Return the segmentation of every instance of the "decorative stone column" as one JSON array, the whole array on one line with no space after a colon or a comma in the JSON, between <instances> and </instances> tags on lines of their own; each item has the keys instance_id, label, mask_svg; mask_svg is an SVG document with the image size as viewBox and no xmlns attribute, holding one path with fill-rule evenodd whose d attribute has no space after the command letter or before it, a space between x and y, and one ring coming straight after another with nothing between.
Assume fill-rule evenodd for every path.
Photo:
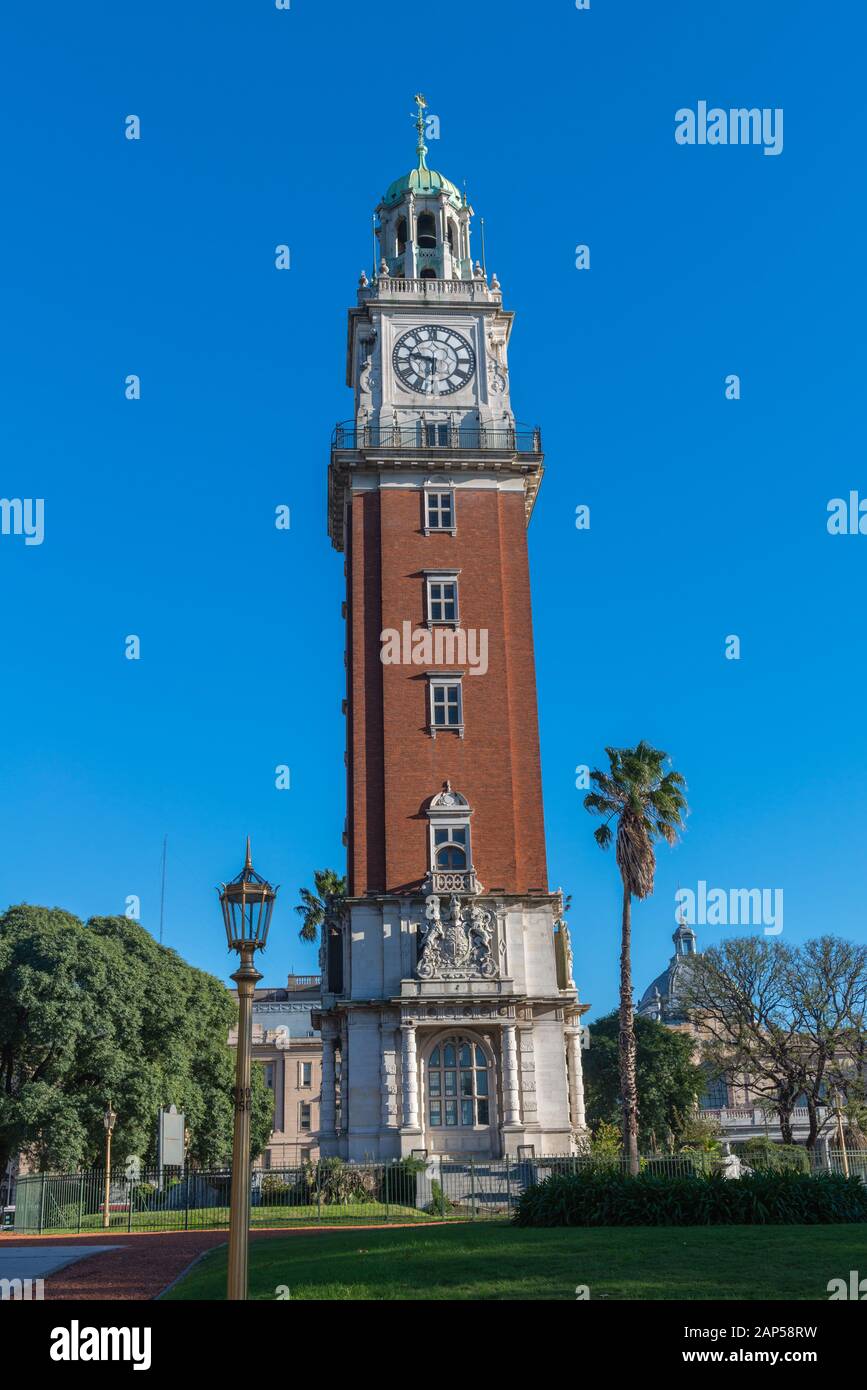
<instances>
[{"instance_id":1,"label":"decorative stone column","mask_svg":"<svg viewBox=\"0 0 867 1390\"><path fill-rule=\"evenodd\" d=\"M572 1130L579 1132L586 1130L586 1121L583 1076L583 1066L581 1054L581 1043L582 1031L579 1023L566 1028L568 1082Z\"/></svg>"},{"instance_id":2,"label":"decorative stone column","mask_svg":"<svg viewBox=\"0 0 867 1390\"><path fill-rule=\"evenodd\" d=\"M380 1025L381 1031L381 1123L384 1128L397 1128L399 1123L398 1112L397 1065L395 1049L395 1028L393 1019L383 1018Z\"/></svg>"},{"instance_id":3,"label":"decorative stone column","mask_svg":"<svg viewBox=\"0 0 867 1390\"><path fill-rule=\"evenodd\" d=\"M332 1029L323 1027L323 1038L320 1107L320 1133L324 1136L333 1137L336 1126L336 1087L335 1064L335 1042Z\"/></svg>"},{"instance_id":4,"label":"decorative stone column","mask_svg":"<svg viewBox=\"0 0 867 1390\"><path fill-rule=\"evenodd\" d=\"M419 1131L419 1106L417 1057L415 1023L411 1020L401 1023L402 1048L403 1127L407 1129Z\"/></svg>"},{"instance_id":5,"label":"decorative stone column","mask_svg":"<svg viewBox=\"0 0 867 1390\"><path fill-rule=\"evenodd\" d=\"M502 1043L501 1053L503 1084L504 1126L520 1126L520 1101L517 1038L517 1029L514 1023L503 1024L501 1035Z\"/></svg>"},{"instance_id":6,"label":"decorative stone column","mask_svg":"<svg viewBox=\"0 0 867 1390\"><path fill-rule=\"evenodd\" d=\"M436 215L438 232L438 238L440 253L440 276L447 279L451 279L451 268L446 259L448 254L446 196L443 192L439 197Z\"/></svg>"},{"instance_id":7,"label":"decorative stone column","mask_svg":"<svg viewBox=\"0 0 867 1390\"><path fill-rule=\"evenodd\" d=\"M418 273L416 251L416 223L415 200L414 195L410 193L407 204L406 212L407 228L407 238L404 262L404 274L407 279L417 278Z\"/></svg>"}]
</instances>

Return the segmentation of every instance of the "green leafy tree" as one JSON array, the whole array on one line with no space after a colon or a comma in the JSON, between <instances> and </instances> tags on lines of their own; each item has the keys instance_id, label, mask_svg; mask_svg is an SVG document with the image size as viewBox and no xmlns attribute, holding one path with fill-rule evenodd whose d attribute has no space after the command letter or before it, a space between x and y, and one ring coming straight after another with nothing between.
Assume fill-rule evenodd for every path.
<instances>
[{"instance_id":1,"label":"green leafy tree","mask_svg":"<svg viewBox=\"0 0 867 1390\"><path fill-rule=\"evenodd\" d=\"M863 1073L863 1043L867 1030L867 948L828 935L796 946L751 936L728 939L694 957L681 995L701 1038L704 1057L717 1076L747 1075L753 1098L779 1121L783 1142L793 1143L793 1109L806 1103L809 1120L807 1147L814 1147L820 1128L819 1109L840 1089L857 1099L860 1077Z\"/></svg>"},{"instance_id":2,"label":"green leafy tree","mask_svg":"<svg viewBox=\"0 0 867 1390\"><path fill-rule=\"evenodd\" d=\"M305 942L317 942L319 935L319 930L324 922L330 901L338 903L346 896L347 880L332 869L314 871L314 892L306 888L301 888L301 901L294 910L302 917L302 925L299 931L299 937Z\"/></svg>"},{"instance_id":3,"label":"green leafy tree","mask_svg":"<svg viewBox=\"0 0 867 1390\"><path fill-rule=\"evenodd\" d=\"M694 1059L694 1043L690 1037L655 1021L639 1016L634 1019L636 1046L636 1080L639 1109L642 1117L642 1133L651 1138L653 1148L670 1147L679 1141L705 1085L705 1075ZM585 1055L584 1067L588 1122L595 1132L602 1126L609 1126L623 1118L619 1056L619 1016L616 1010L590 1024L590 1046Z\"/></svg>"},{"instance_id":4,"label":"green leafy tree","mask_svg":"<svg viewBox=\"0 0 867 1390\"><path fill-rule=\"evenodd\" d=\"M597 1159L619 1160L622 1154L622 1129L619 1114L616 1121L598 1120L591 1131L589 1146L590 1157Z\"/></svg>"},{"instance_id":5,"label":"green leafy tree","mask_svg":"<svg viewBox=\"0 0 867 1390\"><path fill-rule=\"evenodd\" d=\"M86 924L67 912L22 904L0 916L0 1171L10 1157L22 1151L42 1169L67 1169L101 1163L104 1144L103 1113L110 1099L118 1115L112 1148L119 1161L133 1153L152 1163L154 1157L159 1106L174 1104L186 1114L190 1160L204 1166L225 1162L232 1149L234 1054L226 1039L237 1018L237 1002L220 981L188 965L177 953L161 946L138 924L124 917L95 917ZM258 1153L270 1134L273 1101L258 1067L253 1082L253 1150Z\"/></svg>"},{"instance_id":6,"label":"green leafy tree","mask_svg":"<svg viewBox=\"0 0 867 1390\"><path fill-rule=\"evenodd\" d=\"M713 1154L721 1154L720 1128L719 1121L712 1116L704 1115L699 1111L695 1111L687 1116L676 1138L681 1149Z\"/></svg>"},{"instance_id":7,"label":"green leafy tree","mask_svg":"<svg viewBox=\"0 0 867 1390\"><path fill-rule=\"evenodd\" d=\"M620 1089L625 1152L631 1175L639 1172L638 1137L638 1108L631 957L631 898L645 899L653 892L656 863L654 844L660 838L670 845L675 844L687 810L684 779L678 772L663 770L669 756L642 740L634 749L607 747L608 771L594 770L589 775L596 788L583 799L586 810L605 818L593 834L600 847L606 850L614 837L610 822L616 821L616 861L622 880L619 1036Z\"/></svg>"}]
</instances>

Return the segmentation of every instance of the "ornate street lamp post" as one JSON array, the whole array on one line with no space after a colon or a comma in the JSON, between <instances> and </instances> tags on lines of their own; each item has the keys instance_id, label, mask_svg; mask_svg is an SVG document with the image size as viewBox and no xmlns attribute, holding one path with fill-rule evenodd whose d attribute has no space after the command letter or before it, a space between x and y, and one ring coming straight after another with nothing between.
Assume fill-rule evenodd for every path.
<instances>
[{"instance_id":1,"label":"ornate street lamp post","mask_svg":"<svg viewBox=\"0 0 867 1390\"><path fill-rule=\"evenodd\" d=\"M236 1060L235 1110L231 1186L227 1297L230 1301L244 1301L248 1295L248 1258L251 1167L250 1146L252 1025L252 1003L255 986L262 977L253 963L256 950L265 948L277 890L253 870L248 836L244 869L232 881L217 889L221 904L229 949L239 952L240 965L231 978L237 985L239 1008Z\"/></svg>"},{"instance_id":2,"label":"ornate street lamp post","mask_svg":"<svg viewBox=\"0 0 867 1390\"><path fill-rule=\"evenodd\" d=\"M117 1118L117 1114L113 1109L109 1100L108 1107L104 1114L104 1123L106 1134L105 1172L105 1183L103 1221L103 1228L108 1229L110 1225L110 1195L111 1173L111 1144L112 1134Z\"/></svg>"}]
</instances>

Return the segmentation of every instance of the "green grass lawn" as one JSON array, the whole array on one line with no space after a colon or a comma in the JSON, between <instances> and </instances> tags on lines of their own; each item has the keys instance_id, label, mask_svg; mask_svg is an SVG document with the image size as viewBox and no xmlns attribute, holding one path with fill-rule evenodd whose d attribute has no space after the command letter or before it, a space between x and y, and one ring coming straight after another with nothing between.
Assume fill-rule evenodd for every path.
<instances>
[{"instance_id":1,"label":"green grass lawn","mask_svg":"<svg viewBox=\"0 0 867 1390\"><path fill-rule=\"evenodd\" d=\"M297 1224L362 1224L368 1221L416 1221L422 1224L438 1220L419 1208L376 1202L362 1203L355 1202L346 1204L300 1205L281 1204L253 1206L251 1210L251 1226L276 1227ZM111 1211L110 1216L110 1229L118 1231L161 1231L218 1229L229 1225L229 1207L192 1208L188 1213L182 1208L134 1211L130 1222L128 1211ZM89 1233L103 1229L103 1217L101 1212L82 1215L80 1231ZM72 1213L70 1226L45 1223L43 1234L74 1234L78 1232L77 1214Z\"/></svg>"},{"instance_id":2,"label":"green grass lawn","mask_svg":"<svg viewBox=\"0 0 867 1390\"><path fill-rule=\"evenodd\" d=\"M293 1300L574 1300L577 1285L588 1285L592 1299L661 1300L668 1299L827 1300L827 1281L867 1267L867 1228L863 1225L767 1227L617 1228L527 1229L493 1221L417 1228L302 1233L250 1243L250 1298L271 1301L278 1286L288 1286ZM167 1297L173 1300L208 1300L225 1298L226 1246L209 1253Z\"/></svg>"}]
</instances>

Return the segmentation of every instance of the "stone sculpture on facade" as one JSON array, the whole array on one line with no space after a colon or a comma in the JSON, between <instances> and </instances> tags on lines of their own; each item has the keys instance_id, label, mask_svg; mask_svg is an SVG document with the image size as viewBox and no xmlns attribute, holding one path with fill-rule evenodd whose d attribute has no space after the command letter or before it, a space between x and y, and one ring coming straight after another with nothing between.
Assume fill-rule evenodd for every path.
<instances>
[{"instance_id":1,"label":"stone sculpture on facade","mask_svg":"<svg viewBox=\"0 0 867 1390\"><path fill-rule=\"evenodd\" d=\"M425 916L429 924L425 929L416 972L420 979L451 979L492 978L496 973L496 963L492 952L493 915L476 903L464 907L456 894L450 897L446 908L442 910L439 896L431 895L427 898Z\"/></svg>"}]
</instances>

